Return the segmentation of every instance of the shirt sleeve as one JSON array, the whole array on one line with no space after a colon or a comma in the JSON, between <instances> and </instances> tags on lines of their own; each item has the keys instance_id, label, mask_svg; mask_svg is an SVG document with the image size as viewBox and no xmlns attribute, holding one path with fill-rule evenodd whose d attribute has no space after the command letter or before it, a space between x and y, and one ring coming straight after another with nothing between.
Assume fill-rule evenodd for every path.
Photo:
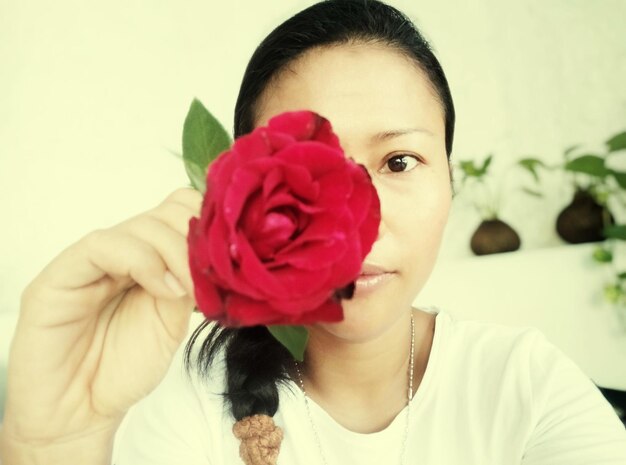
<instances>
[{"instance_id":1,"label":"shirt sleeve","mask_svg":"<svg viewBox=\"0 0 626 465\"><path fill-rule=\"evenodd\" d=\"M527 442L521 465L626 465L626 429L611 405L589 377L580 369L578 365L548 340L541 331L536 330L534 343L529 362L530 365L534 427Z\"/></svg>"},{"instance_id":2,"label":"shirt sleeve","mask_svg":"<svg viewBox=\"0 0 626 465\"><path fill-rule=\"evenodd\" d=\"M181 362L181 347L162 382L149 394L130 409L120 425L116 434L113 448L112 465L212 465L209 456L209 425L206 420L197 392L187 375Z\"/></svg>"}]
</instances>

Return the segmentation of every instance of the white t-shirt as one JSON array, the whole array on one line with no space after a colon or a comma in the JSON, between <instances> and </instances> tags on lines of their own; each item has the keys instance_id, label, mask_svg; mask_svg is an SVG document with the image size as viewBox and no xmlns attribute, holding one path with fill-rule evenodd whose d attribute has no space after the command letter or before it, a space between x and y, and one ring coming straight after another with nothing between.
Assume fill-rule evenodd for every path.
<instances>
[{"instance_id":1,"label":"white t-shirt","mask_svg":"<svg viewBox=\"0 0 626 465\"><path fill-rule=\"evenodd\" d=\"M626 465L626 430L608 401L576 364L533 327L513 327L500 324L456 319L444 309L431 307L425 311L437 314L432 348L422 381L410 404L382 431L370 434L355 433L343 427L316 403L309 399L312 418L318 432L322 450L329 465L374 465L399 463L407 410L411 410L405 464L429 465ZM165 379L147 397L131 408L118 430L114 447L113 464L118 465L228 465L244 464L239 455L239 441L232 433L233 419L219 393L224 392L224 361L213 365L214 375L208 385L194 374L189 382L182 364L183 343ZM283 429L284 435L277 465L311 465L323 463L307 413L303 395L295 382L288 387L279 386L279 408L273 420Z\"/></svg>"}]
</instances>

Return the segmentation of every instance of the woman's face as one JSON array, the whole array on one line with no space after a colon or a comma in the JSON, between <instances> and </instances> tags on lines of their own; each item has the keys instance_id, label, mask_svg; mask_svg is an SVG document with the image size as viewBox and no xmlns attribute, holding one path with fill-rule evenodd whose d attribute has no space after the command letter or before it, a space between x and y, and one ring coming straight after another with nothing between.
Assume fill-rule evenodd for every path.
<instances>
[{"instance_id":1,"label":"woman's face","mask_svg":"<svg viewBox=\"0 0 626 465\"><path fill-rule=\"evenodd\" d=\"M351 300L342 300L344 321L333 324L317 324L311 328L311 338L319 330L343 339L357 341L374 338L406 313L433 269L451 204L452 192L445 148L445 129L443 112L425 76L405 58L389 48L367 45L344 45L339 47L312 50L292 64L262 96L255 127L265 125L271 117L283 112L306 109L315 111L329 120L347 156L367 167L380 199L382 215L378 238L364 261L394 272L390 279L373 291L359 294L359 289ZM381 139L375 137L378 133L405 129L417 129L407 134Z\"/></svg>"}]
</instances>

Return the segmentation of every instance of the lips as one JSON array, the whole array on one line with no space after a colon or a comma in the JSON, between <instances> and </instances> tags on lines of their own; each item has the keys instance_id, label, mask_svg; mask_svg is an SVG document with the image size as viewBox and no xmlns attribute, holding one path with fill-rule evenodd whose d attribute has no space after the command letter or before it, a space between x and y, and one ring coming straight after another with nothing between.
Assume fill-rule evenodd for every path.
<instances>
[{"instance_id":1,"label":"lips","mask_svg":"<svg viewBox=\"0 0 626 465\"><path fill-rule=\"evenodd\" d=\"M372 264L364 263L361 271L360 276L365 276L378 275L386 273L391 273L393 272L381 266Z\"/></svg>"},{"instance_id":2,"label":"lips","mask_svg":"<svg viewBox=\"0 0 626 465\"><path fill-rule=\"evenodd\" d=\"M362 274L356 279L355 284L354 297L360 298L375 292L383 288L393 281L396 273L377 265L367 264L362 267Z\"/></svg>"}]
</instances>

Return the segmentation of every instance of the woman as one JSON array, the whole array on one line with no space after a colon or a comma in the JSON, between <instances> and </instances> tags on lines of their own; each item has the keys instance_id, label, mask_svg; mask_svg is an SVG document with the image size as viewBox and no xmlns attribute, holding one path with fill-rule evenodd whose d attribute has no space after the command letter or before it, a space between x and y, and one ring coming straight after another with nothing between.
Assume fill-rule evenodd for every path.
<instances>
[{"instance_id":1,"label":"woman","mask_svg":"<svg viewBox=\"0 0 626 465\"><path fill-rule=\"evenodd\" d=\"M366 259L363 272L380 274L379 278L358 278L354 298L342 302L346 319L337 324L312 324L304 362L297 365L263 327L229 330L214 327L199 348L195 344L207 324L199 326L181 352L194 302L185 241L189 217L199 215L201 196L191 189L179 189L154 208L110 228L92 232L63 251L23 291L20 317L10 356L8 398L1 446L4 463L13 465L47 463L110 464L116 465L273 463L286 464L410 463L435 464L626 464L626 432L606 400L587 377L537 330L457 320L441 309L416 309L411 306L434 266L453 195L450 165L454 125L454 108L445 76L427 43L403 14L382 2L361 0L328 0L305 9L276 28L259 46L246 69L235 111L235 138L267 123L272 116L288 110L312 109L330 120L346 154L367 167L380 198L382 219L377 240ZM184 360L192 377L182 374Z\"/></svg>"}]
</instances>

